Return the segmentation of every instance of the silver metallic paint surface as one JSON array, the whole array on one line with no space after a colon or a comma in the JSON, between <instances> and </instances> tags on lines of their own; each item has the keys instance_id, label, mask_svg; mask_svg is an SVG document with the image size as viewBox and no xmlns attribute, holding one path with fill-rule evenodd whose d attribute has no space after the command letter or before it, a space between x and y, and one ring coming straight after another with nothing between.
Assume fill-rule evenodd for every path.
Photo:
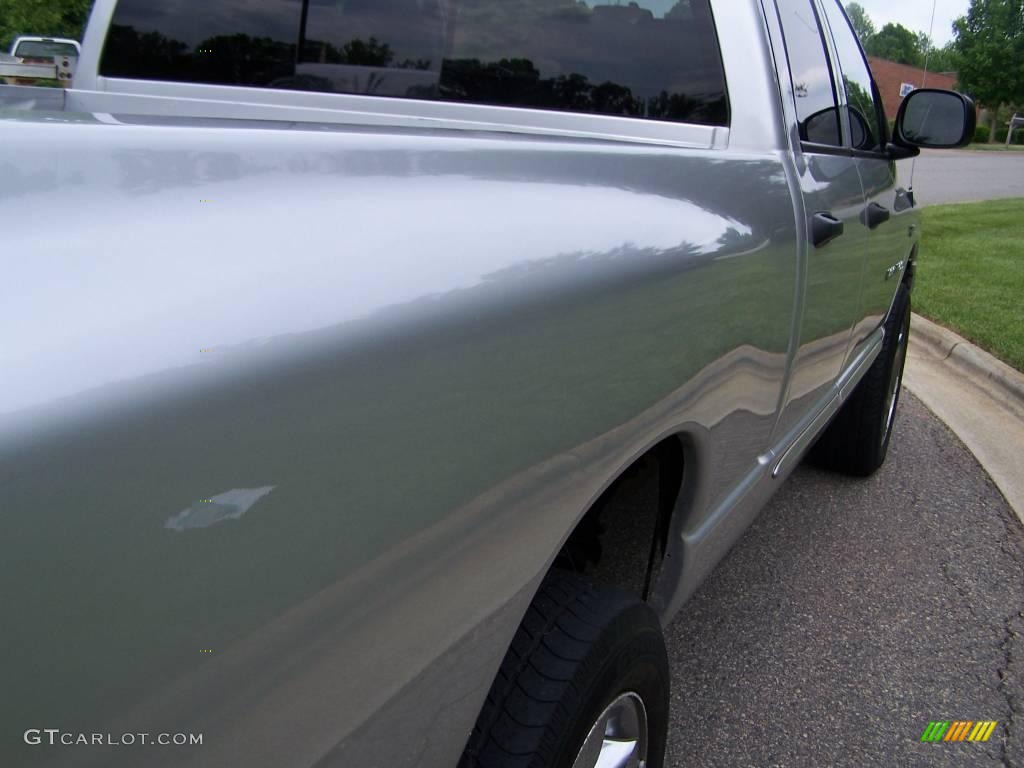
<instances>
[{"instance_id":1,"label":"silver metallic paint surface","mask_svg":"<svg viewBox=\"0 0 1024 768\"><path fill-rule=\"evenodd\" d=\"M830 155L802 154L797 165L805 211L808 218L819 212L828 212L845 223L845 234L826 245L808 250L805 266L805 289L800 331L800 345L794 364L787 400L778 431L781 435L822 398L826 387L834 383L844 366L853 327L860 317L859 289L867 250L867 230L858 222L865 202L856 166L852 158Z\"/></svg>"},{"instance_id":2,"label":"silver metallic paint surface","mask_svg":"<svg viewBox=\"0 0 1024 768\"><path fill-rule=\"evenodd\" d=\"M861 321L855 330L854 341L860 344L873 327L880 323L888 313L906 266L914 255L920 238L920 210L898 203L897 198L904 192L897 177L896 164L861 158L857 160L858 171L861 177L867 204L875 203L889 210L891 215L890 219L869 232L868 252L865 264L862 290ZM901 261L901 266L890 272Z\"/></svg>"},{"instance_id":3,"label":"silver metallic paint surface","mask_svg":"<svg viewBox=\"0 0 1024 768\"><path fill-rule=\"evenodd\" d=\"M540 577L578 517L632 459L670 433L687 440L689 479L654 603L670 616L773 490L764 454L777 443L805 278L793 196L798 178L783 145L782 115L758 2L714 2L732 100L733 124L700 149L693 127L679 127L679 143L573 136L571 115L552 116L537 136L525 135L533 116L508 129L466 130L473 119L418 128L385 111L356 125L296 124L301 115L255 105L249 120L218 120L214 103L163 103L118 114L123 97L71 92L74 113L4 113L0 119L0 175L17 181L0 189L5 278L0 294L0 515L0 585L9 651L1 753L21 764L138 765L136 749L20 747L24 728L53 726L72 731L202 731L204 747L147 749L146 765L454 766L502 655ZM239 513L202 510L203 500L233 498L274 486ZM185 512L210 525L168 529ZM81 67L103 39L91 26ZM518 109L488 115L514 122Z\"/></svg>"},{"instance_id":4,"label":"silver metallic paint surface","mask_svg":"<svg viewBox=\"0 0 1024 768\"><path fill-rule=\"evenodd\" d=\"M215 765L243 757L249 765L311 764L331 750L341 764L377 743L369 718L443 663L446 648L478 661L480 673L447 683L466 727L505 648L487 633L507 633L559 543L604 484L666 428L694 419L716 444L742 421L745 437L708 467L710 487L726 489L753 465L774 424L788 343L796 259L789 188L779 159L670 149L462 134L388 134L359 131L89 124L48 119L4 121L0 168L15 167L25 183L6 191L3 214L8 274L0 314L4 329L0 446L6 530L1 571L14 670L3 723L54 721L73 730L200 730L204 748L154 753L153 763ZM201 498L275 485L242 516L205 527L172 531L166 523ZM713 367L715 385L686 410L675 403L680 384ZM57 751L66 764L113 764L138 758L121 751ZM454 760L460 745L455 737L439 747L438 764ZM40 227L40 206L63 211L58 226ZM669 401L672 421L635 420ZM733 194L741 184L759 189L757 197ZM721 306L759 308L723 316Z\"/></svg>"}]
</instances>

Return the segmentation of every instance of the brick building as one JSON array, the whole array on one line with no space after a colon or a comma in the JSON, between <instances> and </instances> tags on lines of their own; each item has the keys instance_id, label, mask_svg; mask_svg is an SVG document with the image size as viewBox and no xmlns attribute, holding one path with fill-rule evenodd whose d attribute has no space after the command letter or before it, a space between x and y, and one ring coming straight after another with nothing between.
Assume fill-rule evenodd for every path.
<instances>
[{"instance_id":1,"label":"brick building","mask_svg":"<svg viewBox=\"0 0 1024 768\"><path fill-rule=\"evenodd\" d=\"M917 88L923 87L925 83L925 71L919 68L869 56L870 65L883 99L887 118L891 120L895 118L899 107L904 97L909 93L910 87ZM942 73L928 72L927 77L927 87L955 90L957 80L956 73Z\"/></svg>"}]
</instances>

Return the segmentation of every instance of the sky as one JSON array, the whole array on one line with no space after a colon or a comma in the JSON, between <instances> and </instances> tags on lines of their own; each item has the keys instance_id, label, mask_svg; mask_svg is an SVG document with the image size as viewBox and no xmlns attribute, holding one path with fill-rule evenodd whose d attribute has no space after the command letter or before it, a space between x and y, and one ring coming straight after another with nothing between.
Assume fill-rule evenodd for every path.
<instances>
[{"instance_id":1,"label":"sky","mask_svg":"<svg viewBox=\"0 0 1024 768\"><path fill-rule=\"evenodd\" d=\"M923 31L927 33L930 27L933 0L858 0L874 23L876 30L891 22L901 24L914 32ZM937 0L936 7L933 41L935 45L941 47L952 39L952 23L955 18L966 14L970 0Z\"/></svg>"}]
</instances>

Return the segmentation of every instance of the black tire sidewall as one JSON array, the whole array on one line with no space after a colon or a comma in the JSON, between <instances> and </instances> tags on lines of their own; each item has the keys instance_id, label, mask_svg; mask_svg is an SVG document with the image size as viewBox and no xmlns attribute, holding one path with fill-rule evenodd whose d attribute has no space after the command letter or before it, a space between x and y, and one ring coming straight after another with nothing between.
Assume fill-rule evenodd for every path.
<instances>
[{"instance_id":1,"label":"black tire sidewall","mask_svg":"<svg viewBox=\"0 0 1024 768\"><path fill-rule=\"evenodd\" d=\"M911 309L909 292L905 286L901 286L896 311L893 316L892 328L886 328L887 334L891 333L893 347L889 352L883 380L888 386L895 366L899 366L899 385L896 390L892 407L893 416L891 421L886 421L881 428L885 433L880 435L879 464L885 459L892 436L902 390L902 382L909 343ZM886 390L882 400L880 418L887 419L888 415L886 404L888 393ZM897 344L900 333L905 335L904 343L902 347Z\"/></svg>"},{"instance_id":2,"label":"black tire sidewall","mask_svg":"<svg viewBox=\"0 0 1024 768\"><path fill-rule=\"evenodd\" d=\"M860 477L870 476L884 463L891 441L902 388L903 368L909 343L911 304L909 288L902 283L898 288L888 315L884 322L884 337L879 354L832 422L818 439L810 454L810 459L820 467ZM900 385L895 394L892 424L887 421L887 403L894 366L900 366ZM900 349L899 336L902 330L906 335L906 345Z\"/></svg>"},{"instance_id":3,"label":"black tire sidewall","mask_svg":"<svg viewBox=\"0 0 1024 768\"><path fill-rule=\"evenodd\" d=\"M601 635L576 681L581 690L581 706L575 714L555 762L556 768L571 768L591 728L609 704L626 692L636 693L643 702L646 711L648 739L648 768L662 768L667 737L669 713L669 670L664 643L657 618L647 606L640 604L618 615Z\"/></svg>"}]
</instances>

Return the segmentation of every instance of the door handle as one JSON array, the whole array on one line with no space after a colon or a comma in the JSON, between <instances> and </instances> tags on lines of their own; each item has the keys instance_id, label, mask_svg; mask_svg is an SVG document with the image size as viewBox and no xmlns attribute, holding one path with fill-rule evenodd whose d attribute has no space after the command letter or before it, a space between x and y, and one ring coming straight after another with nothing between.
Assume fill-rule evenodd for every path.
<instances>
[{"instance_id":1,"label":"door handle","mask_svg":"<svg viewBox=\"0 0 1024 768\"><path fill-rule=\"evenodd\" d=\"M873 202L866 207L862 213L861 220L864 225L873 230L890 219L891 214L889 210L883 206Z\"/></svg>"},{"instance_id":2,"label":"door handle","mask_svg":"<svg viewBox=\"0 0 1024 768\"><path fill-rule=\"evenodd\" d=\"M814 214L812 220L812 242L815 248L821 248L844 233L844 222L827 212L821 212Z\"/></svg>"}]
</instances>

